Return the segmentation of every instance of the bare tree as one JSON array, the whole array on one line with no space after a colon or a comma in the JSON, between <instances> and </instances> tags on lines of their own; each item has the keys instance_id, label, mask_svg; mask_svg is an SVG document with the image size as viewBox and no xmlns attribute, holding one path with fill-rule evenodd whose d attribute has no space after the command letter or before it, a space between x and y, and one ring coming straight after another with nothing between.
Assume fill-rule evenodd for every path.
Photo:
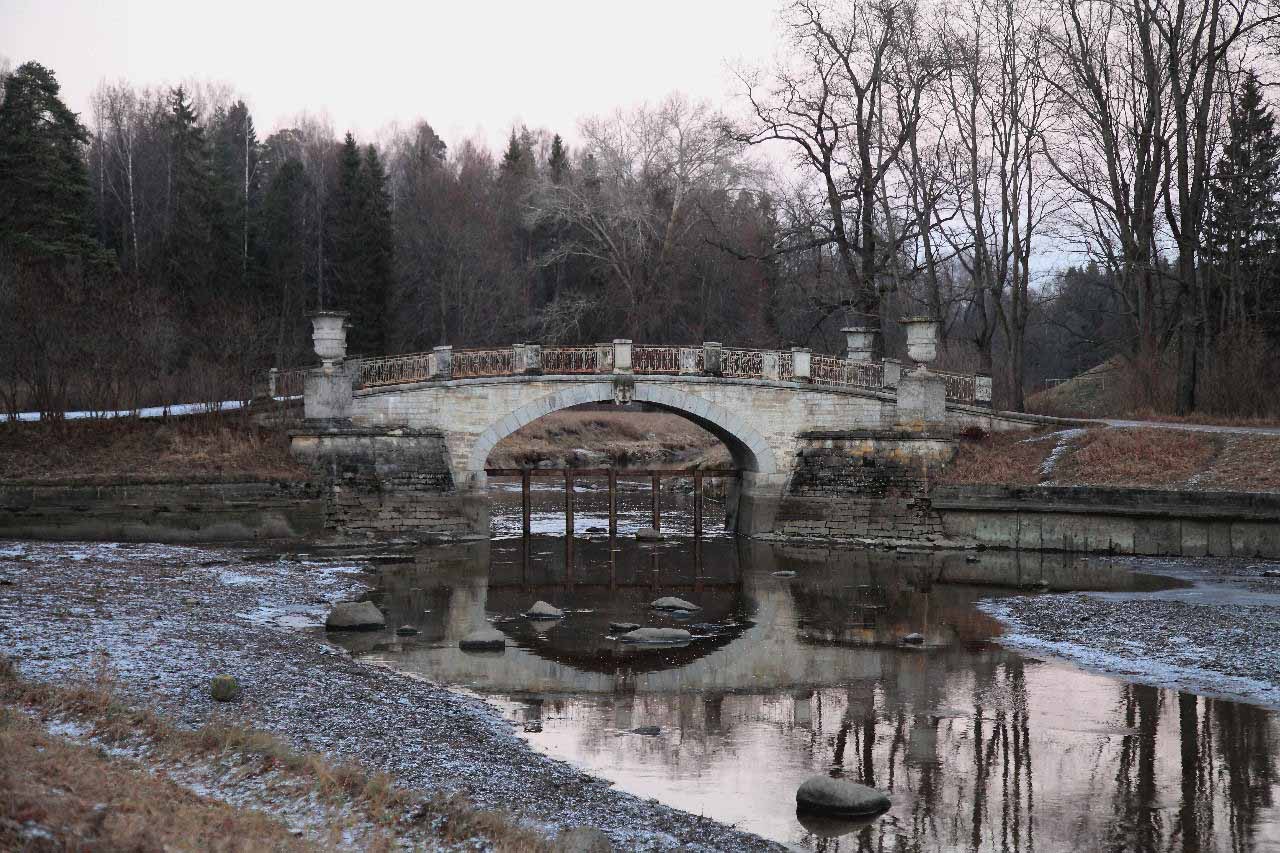
<instances>
[{"instance_id":1,"label":"bare tree","mask_svg":"<svg viewBox=\"0 0 1280 853\"><path fill-rule=\"evenodd\" d=\"M816 0L795 0L783 14L792 56L766 75L759 72L738 72L752 118L736 135L749 145L778 141L793 147L797 163L816 177L825 212L821 233L785 250L804 250L818 241L835 247L847 283L848 295L830 311L843 310L877 327L882 323L882 298L894 283L884 272L895 262L898 246L910 237L903 228L883 245L880 217L886 180L914 139L920 125L925 94L943 72L945 64L941 47L932 39L916 0L883 0L845 5Z\"/></svg>"}]
</instances>

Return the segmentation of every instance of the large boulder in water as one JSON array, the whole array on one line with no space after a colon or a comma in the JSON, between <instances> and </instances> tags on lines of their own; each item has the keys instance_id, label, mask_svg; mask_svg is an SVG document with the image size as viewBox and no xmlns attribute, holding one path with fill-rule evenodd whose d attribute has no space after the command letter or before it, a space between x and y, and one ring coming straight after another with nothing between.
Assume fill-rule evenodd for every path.
<instances>
[{"instance_id":1,"label":"large boulder in water","mask_svg":"<svg viewBox=\"0 0 1280 853\"><path fill-rule=\"evenodd\" d=\"M459 641L459 648L464 651L504 651L507 637L500 631L491 627L485 627L473 631Z\"/></svg>"},{"instance_id":2,"label":"large boulder in water","mask_svg":"<svg viewBox=\"0 0 1280 853\"><path fill-rule=\"evenodd\" d=\"M677 597L668 596L657 599L651 603L651 607L658 610L669 611L675 611L679 610L688 611L693 611L700 610L700 607Z\"/></svg>"},{"instance_id":3,"label":"large boulder in water","mask_svg":"<svg viewBox=\"0 0 1280 853\"><path fill-rule=\"evenodd\" d=\"M564 617L564 611L544 601L539 600L525 613L526 617L532 619L559 619Z\"/></svg>"},{"instance_id":4,"label":"large boulder in water","mask_svg":"<svg viewBox=\"0 0 1280 853\"><path fill-rule=\"evenodd\" d=\"M691 641L692 635L684 629L644 627L628 632L620 636L619 640L624 643L633 644L662 645L685 644Z\"/></svg>"},{"instance_id":5,"label":"large boulder in water","mask_svg":"<svg viewBox=\"0 0 1280 853\"><path fill-rule=\"evenodd\" d=\"M819 775L811 777L801 784L796 793L797 810L806 813L852 817L876 815L890 809L889 797L877 789L845 780Z\"/></svg>"},{"instance_id":6,"label":"large boulder in water","mask_svg":"<svg viewBox=\"0 0 1280 853\"><path fill-rule=\"evenodd\" d=\"M653 528L641 528L636 531L635 536L638 541L662 541L664 538L661 532Z\"/></svg>"},{"instance_id":7,"label":"large boulder in water","mask_svg":"<svg viewBox=\"0 0 1280 853\"><path fill-rule=\"evenodd\" d=\"M334 605L326 621L326 630L334 631L353 630L373 630L385 627L385 618L378 608L371 601L361 602L339 602Z\"/></svg>"}]
</instances>

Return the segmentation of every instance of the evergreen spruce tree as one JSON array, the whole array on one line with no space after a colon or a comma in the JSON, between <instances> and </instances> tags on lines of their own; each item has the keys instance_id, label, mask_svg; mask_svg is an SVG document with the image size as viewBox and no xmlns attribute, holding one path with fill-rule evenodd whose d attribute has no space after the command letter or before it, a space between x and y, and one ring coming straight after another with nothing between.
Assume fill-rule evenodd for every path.
<instances>
[{"instance_id":1,"label":"evergreen spruce tree","mask_svg":"<svg viewBox=\"0 0 1280 853\"><path fill-rule=\"evenodd\" d=\"M360 176L358 209L361 215L358 233L360 242L363 279L362 301L355 308L353 343L362 353L379 354L387 352L386 330L388 305L392 286L394 251L391 204L386 171L375 147L369 144L365 150Z\"/></svg>"},{"instance_id":2,"label":"evergreen spruce tree","mask_svg":"<svg viewBox=\"0 0 1280 853\"><path fill-rule=\"evenodd\" d=\"M335 188L328 207L330 256L335 304L343 310L358 312L365 295L364 290L365 285L361 241L361 157L360 150L352 134L348 131L339 152ZM352 353L366 354L356 340L352 340ZM360 325L353 319L353 326Z\"/></svg>"},{"instance_id":3,"label":"evergreen spruce tree","mask_svg":"<svg viewBox=\"0 0 1280 853\"><path fill-rule=\"evenodd\" d=\"M228 109L217 114L213 122L212 145L213 179L215 185L216 211L215 238L220 265L235 271L240 290L246 288L252 278L251 263L254 254L258 209L261 203L260 169L261 147L257 139L252 117L243 101L238 101Z\"/></svg>"},{"instance_id":4,"label":"evergreen spruce tree","mask_svg":"<svg viewBox=\"0 0 1280 853\"><path fill-rule=\"evenodd\" d=\"M91 236L88 175L83 153L89 139L89 133L59 97L60 88L52 71L33 61L20 66L4 80L4 97L0 107L0 242L28 263L81 258L96 263L109 263L109 257Z\"/></svg>"},{"instance_id":5,"label":"evergreen spruce tree","mask_svg":"<svg viewBox=\"0 0 1280 853\"><path fill-rule=\"evenodd\" d=\"M552 141L547 165L549 178L554 184L559 185L566 179L570 166L568 156L560 134L554 134Z\"/></svg>"},{"instance_id":6,"label":"evergreen spruce tree","mask_svg":"<svg viewBox=\"0 0 1280 853\"><path fill-rule=\"evenodd\" d=\"M184 89L179 87L170 93L168 122L169 152L169 177L165 242L165 265L166 283L178 297L191 319L195 320L199 313L194 306L218 295L211 287L217 267L213 235L215 208L209 152L203 129Z\"/></svg>"},{"instance_id":7,"label":"evergreen spruce tree","mask_svg":"<svg viewBox=\"0 0 1280 853\"><path fill-rule=\"evenodd\" d=\"M1261 320L1280 336L1280 263L1276 263L1280 245L1280 137L1275 130L1275 117L1263 101L1261 87L1254 73L1249 73L1229 115L1227 144L1213 176L1208 220L1206 253L1210 262L1211 308L1222 325L1244 319Z\"/></svg>"},{"instance_id":8,"label":"evergreen spruce tree","mask_svg":"<svg viewBox=\"0 0 1280 853\"><path fill-rule=\"evenodd\" d=\"M260 222L260 236L255 247L254 269L258 280L257 299L263 316L272 318L269 327L273 332L274 364L288 364L308 355L297 345L303 338L298 332L305 307L307 262L306 251L307 178L304 166L298 159L289 158L277 167L263 195Z\"/></svg>"}]
</instances>

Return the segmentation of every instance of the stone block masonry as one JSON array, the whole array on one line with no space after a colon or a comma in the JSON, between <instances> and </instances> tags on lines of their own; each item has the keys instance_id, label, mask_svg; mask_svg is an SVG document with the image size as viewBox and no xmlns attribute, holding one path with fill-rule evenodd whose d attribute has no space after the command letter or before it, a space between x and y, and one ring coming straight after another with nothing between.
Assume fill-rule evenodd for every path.
<instances>
[{"instance_id":1,"label":"stone block masonry","mask_svg":"<svg viewBox=\"0 0 1280 853\"><path fill-rule=\"evenodd\" d=\"M0 538L32 538L62 540L100 540L178 543L308 539L324 531L323 489L308 481L263 481L231 482L178 481L101 484L0 483Z\"/></svg>"},{"instance_id":2,"label":"stone block masonry","mask_svg":"<svg viewBox=\"0 0 1280 853\"><path fill-rule=\"evenodd\" d=\"M813 432L801 434L791 481L774 518L772 535L787 538L868 538L936 542L946 539L946 532L929 499L930 476L954 456L954 441L943 437L891 431L854 431L850 432Z\"/></svg>"},{"instance_id":3,"label":"stone block masonry","mask_svg":"<svg viewBox=\"0 0 1280 853\"><path fill-rule=\"evenodd\" d=\"M341 534L373 537L450 538L487 537L489 522L484 495L457 490L451 471L444 437L439 431L403 429L379 430L333 427L292 433L292 451L295 457L308 464L325 487L325 528Z\"/></svg>"}]
</instances>

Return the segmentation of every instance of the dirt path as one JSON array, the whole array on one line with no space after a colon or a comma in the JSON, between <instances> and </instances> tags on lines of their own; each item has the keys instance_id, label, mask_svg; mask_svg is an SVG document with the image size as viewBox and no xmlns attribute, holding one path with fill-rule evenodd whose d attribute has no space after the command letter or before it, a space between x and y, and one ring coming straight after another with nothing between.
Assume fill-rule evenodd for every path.
<instances>
[{"instance_id":1,"label":"dirt path","mask_svg":"<svg viewBox=\"0 0 1280 853\"><path fill-rule=\"evenodd\" d=\"M1246 426L1199 424L1178 422L1111 419L1103 419L1095 422L1118 428L1143 428L1166 429L1225 434L1280 436L1280 426Z\"/></svg>"},{"instance_id":2,"label":"dirt path","mask_svg":"<svg viewBox=\"0 0 1280 853\"><path fill-rule=\"evenodd\" d=\"M488 703L380 668L355 662L326 641L320 623L329 602L355 596L367 587L360 560L284 559L240 549L209 549L155 545L0 542L0 641L24 678L61 684L109 672L120 694L184 726L197 727L218 714L279 736L299 750L312 751L388 773L401 785L431 793L462 793L480 808L506 808L553 837L562 828L589 824L604 830L622 849L781 850L779 846L732 828L614 790L609 783L534 752ZM236 703L214 703L207 694L209 678L223 672L236 675L245 689Z\"/></svg>"}]
</instances>

